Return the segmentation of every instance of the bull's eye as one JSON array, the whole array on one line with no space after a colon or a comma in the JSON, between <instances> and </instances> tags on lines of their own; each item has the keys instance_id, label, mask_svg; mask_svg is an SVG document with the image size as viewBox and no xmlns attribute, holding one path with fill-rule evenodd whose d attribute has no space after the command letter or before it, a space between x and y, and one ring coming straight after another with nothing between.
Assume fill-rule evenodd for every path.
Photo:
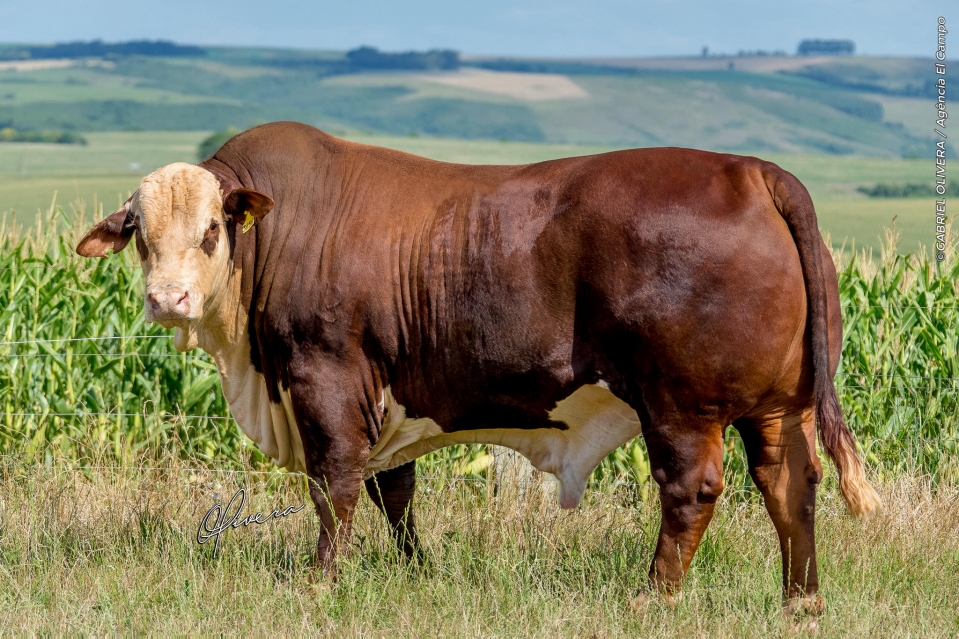
<instances>
[{"instance_id":1,"label":"bull's eye","mask_svg":"<svg viewBox=\"0 0 959 639\"><path fill-rule=\"evenodd\" d=\"M205 232L200 247L207 256L212 256L217 245L219 235L218 234L219 223L217 220L213 220L208 228Z\"/></svg>"}]
</instances>

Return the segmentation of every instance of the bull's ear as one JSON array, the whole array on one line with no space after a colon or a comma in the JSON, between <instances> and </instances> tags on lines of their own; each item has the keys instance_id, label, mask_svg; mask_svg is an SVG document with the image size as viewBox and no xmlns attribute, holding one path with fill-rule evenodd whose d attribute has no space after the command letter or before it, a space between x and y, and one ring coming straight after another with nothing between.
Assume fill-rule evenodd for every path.
<instances>
[{"instance_id":1,"label":"bull's ear","mask_svg":"<svg viewBox=\"0 0 959 639\"><path fill-rule=\"evenodd\" d=\"M76 248L78 254L85 257L106 257L111 248L115 254L120 252L129 242L135 231L135 226L133 222L132 197L124 203L122 208L107 217L97 224L81 239Z\"/></svg>"},{"instance_id":2,"label":"bull's ear","mask_svg":"<svg viewBox=\"0 0 959 639\"><path fill-rule=\"evenodd\" d=\"M246 226L259 221L274 208L274 200L270 197L255 190L244 188L237 188L232 190L224 197L223 204L225 213L230 216L239 224Z\"/></svg>"}]
</instances>

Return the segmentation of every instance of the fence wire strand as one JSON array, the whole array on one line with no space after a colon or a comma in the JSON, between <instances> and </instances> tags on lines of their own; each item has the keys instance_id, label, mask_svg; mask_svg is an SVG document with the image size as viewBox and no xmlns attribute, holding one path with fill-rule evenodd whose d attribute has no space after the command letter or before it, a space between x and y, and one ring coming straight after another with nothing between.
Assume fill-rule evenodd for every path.
<instances>
[{"instance_id":1,"label":"fence wire strand","mask_svg":"<svg viewBox=\"0 0 959 639\"><path fill-rule=\"evenodd\" d=\"M157 357L173 357L209 361L209 356L204 354L196 355L191 355L183 353L146 353L142 352L120 353L74 352L41 353L13 353L2 356L8 358L28 358L35 357L39 358L94 357L112 357L117 358L140 357L148 358ZM113 336L27 340L0 342L0 346L59 343L64 342L89 342L131 340L146 339L151 340L172 338L168 335L136 335L134 336ZM947 377L931 375L908 375L892 373L873 373L837 372L835 377L862 377L904 379L920 379L940 381L959 381L959 377ZM836 387L859 388L873 388L872 386L842 385ZM888 388L938 388L936 387L913 387L892 386Z\"/></svg>"},{"instance_id":2,"label":"fence wire strand","mask_svg":"<svg viewBox=\"0 0 959 639\"><path fill-rule=\"evenodd\" d=\"M841 305L841 309L907 309L930 310L959 310L959 306L930 306L908 305L858 305L851 304L847 305ZM36 270L72 271L75 267L63 266L58 266L47 264L22 264L16 267L1 267L0 271L25 270L23 269ZM89 267L93 270L99 269L110 270L123 270L140 271L142 267L133 265L100 265Z\"/></svg>"},{"instance_id":3,"label":"fence wire strand","mask_svg":"<svg viewBox=\"0 0 959 639\"><path fill-rule=\"evenodd\" d=\"M67 472L114 471L158 472L174 472L178 474L191 473L195 475L205 474L220 475L266 475L275 478L293 478L308 477L304 474L277 469L269 470L237 469L225 469L194 467L130 466L114 465L72 466L17 463L0 463L0 470L8 471L15 470L34 470ZM416 474L416 482L454 483L495 485L504 480L494 477L460 477L425 475ZM593 488L609 487L614 488L635 488L658 485L654 480L638 481L612 479L587 481L587 486ZM752 484L724 486L724 491L735 490L759 490Z\"/></svg>"},{"instance_id":4,"label":"fence wire strand","mask_svg":"<svg viewBox=\"0 0 959 639\"><path fill-rule=\"evenodd\" d=\"M100 417L115 418L121 417L128 418L133 417L150 418L173 421L182 420L205 420L236 421L232 416L179 415L169 413L165 414L133 413L105 413L101 412L87 413L0 413L0 418L7 417L76 418L96 418ZM944 442L959 442L959 435L953 436L930 438L918 437L913 440L927 444L940 444ZM735 432L725 434L725 441L736 440L742 440L741 435Z\"/></svg>"}]
</instances>

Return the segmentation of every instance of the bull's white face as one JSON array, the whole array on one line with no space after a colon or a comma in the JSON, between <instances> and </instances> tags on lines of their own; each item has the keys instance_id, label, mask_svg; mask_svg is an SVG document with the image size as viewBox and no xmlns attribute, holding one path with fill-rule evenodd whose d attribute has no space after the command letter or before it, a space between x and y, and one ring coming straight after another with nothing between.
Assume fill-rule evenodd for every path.
<instances>
[{"instance_id":1,"label":"bull's white face","mask_svg":"<svg viewBox=\"0 0 959 639\"><path fill-rule=\"evenodd\" d=\"M144 312L147 321L156 321L165 327L186 329L190 324L201 321L209 303L214 302L229 274L230 264L229 248L225 231L227 224L218 181L210 172L195 166L184 164L173 164L160 169L144 179L131 203L135 227L136 243L145 279Z\"/></svg>"},{"instance_id":2,"label":"bull's white face","mask_svg":"<svg viewBox=\"0 0 959 639\"><path fill-rule=\"evenodd\" d=\"M187 350L197 346L197 330L205 318L216 312L229 294L229 282L232 269L227 231L229 223L241 223L245 216L261 217L273 207L272 199L249 189L234 189L225 195L217 178L208 170L185 163L176 163L161 168L144 178L137 191L121 209L95 226L79 243L77 250L83 256L106 256L109 250L122 251L133 235L145 278L144 307L146 321L176 329L175 344L178 349Z\"/></svg>"}]
</instances>

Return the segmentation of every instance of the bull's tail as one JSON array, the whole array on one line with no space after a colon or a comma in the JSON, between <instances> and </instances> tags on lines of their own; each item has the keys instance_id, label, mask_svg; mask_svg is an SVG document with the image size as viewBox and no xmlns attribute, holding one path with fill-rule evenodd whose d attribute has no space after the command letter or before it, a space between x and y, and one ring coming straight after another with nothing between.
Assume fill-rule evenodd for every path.
<instances>
[{"instance_id":1,"label":"bull's tail","mask_svg":"<svg viewBox=\"0 0 959 639\"><path fill-rule=\"evenodd\" d=\"M865 478L864 466L857 452L854 439L844 420L833 381L829 361L829 342L826 286L823 271L822 241L812 201L804 186L792 174L767 164L763 171L765 181L777 208L790 229L799 253L808 299L816 418L822 446L837 468L841 493L851 513L857 517L871 514L881 509L881 499Z\"/></svg>"}]
</instances>

